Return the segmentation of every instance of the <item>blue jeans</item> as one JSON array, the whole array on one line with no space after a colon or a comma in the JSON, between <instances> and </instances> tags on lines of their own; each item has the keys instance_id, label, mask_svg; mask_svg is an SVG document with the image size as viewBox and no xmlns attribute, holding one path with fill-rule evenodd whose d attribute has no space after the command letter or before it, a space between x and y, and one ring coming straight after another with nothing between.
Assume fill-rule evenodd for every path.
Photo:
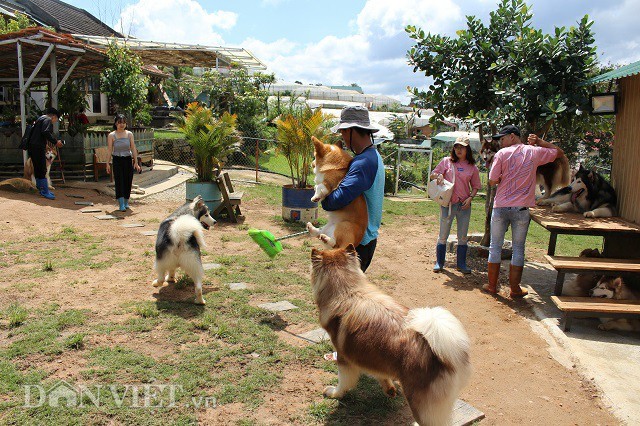
<instances>
[{"instance_id":1,"label":"blue jeans","mask_svg":"<svg viewBox=\"0 0 640 426\"><path fill-rule=\"evenodd\" d=\"M449 235L454 218L457 220L457 230L458 244L463 245L467 244L467 238L471 214L471 207L465 210L461 210L462 203L454 203L451 207L451 214L449 214L449 208L441 206L440 223L440 228L438 240L438 244L445 244Z\"/></svg>"},{"instance_id":2,"label":"blue jeans","mask_svg":"<svg viewBox=\"0 0 640 426\"><path fill-rule=\"evenodd\" d=\"M516 266L524 266L525 243L530 221L530 215L529 208L525 207L504 207L500 208L493 208L491 219L491 238L488 263L501 263L501 252L506 231L509 224L511 225L512 235L512 254L511 265Z\"/></svg>"}]
</instances>

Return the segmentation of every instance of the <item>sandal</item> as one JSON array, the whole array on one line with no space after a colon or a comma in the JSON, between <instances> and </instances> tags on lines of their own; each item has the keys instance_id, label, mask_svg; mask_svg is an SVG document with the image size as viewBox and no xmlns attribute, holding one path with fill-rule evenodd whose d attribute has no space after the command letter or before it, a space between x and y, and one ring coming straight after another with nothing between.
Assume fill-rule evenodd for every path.
<instances>
[{"instance_id":1,"label":"sandal","mask_svg":"<svg viewBox=\"0 0 640 426\"><path fill-rule=\"evenodd\" d=\"M337 356L338 358L337 352L333 352L331 353L327 353L323 355L323 358L328 361L338 362L337 361Z\"/></svg>"}]
</instances>

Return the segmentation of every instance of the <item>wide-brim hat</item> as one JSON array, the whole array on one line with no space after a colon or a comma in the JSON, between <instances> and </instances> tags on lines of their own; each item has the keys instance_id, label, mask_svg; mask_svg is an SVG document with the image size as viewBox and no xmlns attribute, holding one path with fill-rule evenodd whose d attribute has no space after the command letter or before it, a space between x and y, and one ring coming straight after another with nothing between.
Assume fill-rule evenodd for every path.
<instances>
[{"instance_id":1,"label":"wide-brim hat","mask_svg":"<svg viewBox=\"0 0 640 426\"><path fill-rule=\"evenodd\" d=\"M369 117L369 113L367 109L361 106L350 106L342 109L339 124L331 128L331 131L335 133L342 129L346 129L356 127L375 133L379 131L378 128L371 124Z\"/></svg>"}]
</instances>

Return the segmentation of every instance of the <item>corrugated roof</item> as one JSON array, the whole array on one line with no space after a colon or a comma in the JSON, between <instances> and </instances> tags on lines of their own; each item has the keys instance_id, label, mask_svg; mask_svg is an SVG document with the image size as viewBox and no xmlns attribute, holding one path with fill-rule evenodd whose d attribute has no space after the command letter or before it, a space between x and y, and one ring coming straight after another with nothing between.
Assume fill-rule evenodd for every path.
<instances>
[{"instance_id":1,"label":"corrugated roof","mask_svg":"<svg viewBox=\"0 0 640 426\"><path fill-rule=\"evenodd\" d=\"M606 82L638 74L640 73L640 61L638 61L627 65L610 71L585 81L581 85L592 85L598 83Z\"/></svg>"}]
</instances>

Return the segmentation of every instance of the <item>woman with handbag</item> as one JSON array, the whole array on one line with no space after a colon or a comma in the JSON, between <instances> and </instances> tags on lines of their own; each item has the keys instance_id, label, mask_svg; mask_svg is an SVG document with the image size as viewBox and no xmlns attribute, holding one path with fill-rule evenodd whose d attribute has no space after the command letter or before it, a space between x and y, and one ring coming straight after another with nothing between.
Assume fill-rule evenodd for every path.
<instances>
[{"instance_id":1,"label":"woman with handbag","mask_svg":"<svg viewBox=\"0 0 640 426\"><path fill-rule=\"evenodd\" d=\"M456 218L458 243L457 250L457 267L464 275L472 272L466 265L467 245L467 236L471 213L471 203L481 186L480 176L467 136L460 136L455 140L450 156L444 158L432 172L430 179L435 180L438 185L442 185L446 181L453 183L453 188L448 206L441 205L439 235L436 247L436 263L433 269L435 273L444 270L446 249L446 242L449 235L454 218Z\"/></svg>"}]
</instances>

